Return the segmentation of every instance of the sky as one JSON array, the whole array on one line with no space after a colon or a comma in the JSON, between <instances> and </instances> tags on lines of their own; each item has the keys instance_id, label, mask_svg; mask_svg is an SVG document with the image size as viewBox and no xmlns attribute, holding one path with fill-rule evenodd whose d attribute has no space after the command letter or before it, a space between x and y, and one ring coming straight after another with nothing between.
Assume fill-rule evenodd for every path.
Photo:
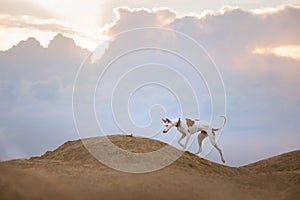
<instances>
[{"instance_id":1,"label":"sky","mask_svg":"<svg viewBox=\"0 0 300 200\"><path fill-rule=\"evenodd\" d=\"M9 1L0 0L0 156L1 160L40 155L49 150L54 149L66 141L79 138L73 119L72 104L72 94L75 78L86 57L102 43L121 33L135 28L156 27L170 30L175 36L160 35L161 40L154 45L176 48L178 37L175 32L183 33L201 45L209 55L220 74L225 87L227 124L221 134L218 142L224 153L228 165L238 166L289 151L300 149L299 121L300 117L300 95L298 91L300 83L300 27L300 5L295 1L184 1L179 0L165 1L118 1L98 0L76 1L13 0ZM95 105L97 118L106 124L104 128L109 132L117 132L116 126L109 122L115 119L128 118L123 111L119 111L116 118L107 109L111 101L108 94L115 89L122 92L122 88L115 87L121 77L133 66L139 66L145 63L152 63L151 67L157 67L159 63L174 70L174 74L166 78L166 68L162 66L160 74L152 77L164 80L165 85L171 82L176 91L185 94L182 98L193 95L187 91L189 85L181 84L180 81L188 81L194 90L201 115L197 117L205 121L210 121L212 109L209 93L205 85L205 77L200 77L182 60L167 53L144 51L130 54L114 63L100 82L95 94L97 101ZM152 85L136 89L128 105L131 120L143 127L151 124L156 127L163 125L155 121L155 116L160 116L165 111L172 119L180 115L178 102L172 92ZM105 56L119 48L129 48L152 37L158 38L150 31L140 37L132 37L117 44L113 42L101 47L100 51ZM127 82L120 85L133 86L140 80L136 77L150 77L151 71L144 70L134 78L123 77ZM188 99L181 99L190 116L197 118L193 112L194 104ZM169 135L159 135L155 138L168 142L177 131L173 130ZM206 158L216 162L220 162L217 152L212 150ZM93 70L82 75L83 80L90 80L97 75ZM83 83L79 94L84 95L89 81ZM164 110L156 109L151 110L152 106L157 104L164 105ZM190 52L190 47L182 44L181 52ZM98 66L97 62L91 63L85 62L84 67ZM114 105L121 105L123 98L115 98ZM209 142L206 141L204 148L209 148ZM190 151L196 151L194 143ZM216 126L222 123L216 120ZM175 42L169 45L171 39ZM212 64L207 59L207 65ZM183 79L178 74L188 78ZM120 93L124 96L130 94Z\"/></svg>"},{"instance_id":2,"label":"sky","mask_svg":"<svg viewBox=\"0 0 300 200\"><path fill-rule=\"evenodd\" d=\"M177 0L154 0L150 1L146 0L135 1L131 0L118 0L114 1L106 0L79 0L75 2L71 0L54 0L50 1L44 0L0 0L1 25L0 38L1 39L0 50L6 50L15 45L21 40L28 38L29 36L37 38L43 46L47 46L52 38L56 35L57 32L61 32L75 39L75 42L79 45L90 50L94 50L101 42L108 38L103 33L105 27L114 22L117 17L114 10L119 7L126 6L133 8L144 8L151 9L154 7L166 7L177 12L178 14L183 15L194 13L200 14L209 10L215 12L222 8L224 5L235 6L247 10L253 10L274 7L284 4L300 5L297 0L288 1L274 0L275 1L263 0L224 1L220 0L208 1L185 0L187 1Z\"/></svg>"}]
</instances>

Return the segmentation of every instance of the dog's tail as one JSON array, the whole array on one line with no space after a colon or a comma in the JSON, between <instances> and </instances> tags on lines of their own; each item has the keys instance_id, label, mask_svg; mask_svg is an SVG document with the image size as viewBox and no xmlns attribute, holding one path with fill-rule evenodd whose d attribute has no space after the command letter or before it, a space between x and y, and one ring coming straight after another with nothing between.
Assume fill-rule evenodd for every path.
<instances>
[{"instance_id":1,"label":"dog's tail","mask_svg":"<svg viewBox=\"0 0 300 200\"><path fill-rule=\"evenodd\" d=\"M219 116L223 118L224 118L224 122L222 126L219 128L212 128L213 131L219 131L220 130L225 126L226 122L226 117L224 116Z\"/></svg>"}]
</instances>

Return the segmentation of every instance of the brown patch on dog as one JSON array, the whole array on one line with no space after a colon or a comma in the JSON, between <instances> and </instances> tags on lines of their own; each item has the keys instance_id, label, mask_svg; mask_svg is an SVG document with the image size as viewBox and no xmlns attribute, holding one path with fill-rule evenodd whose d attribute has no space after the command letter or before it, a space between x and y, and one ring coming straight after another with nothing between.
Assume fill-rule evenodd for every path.
<instances>
[{"instance_id":1,"label":"brown patch on dog","mask_svg":"<svg viewBox=\"0 0 300 200\"><path fill-rule=\"evenodd\" d=\"M189 127L193 126L195 122L196 121L194 121L190 119L186 118L186 123L188 126Z\"/></svg>"}]
</instances>

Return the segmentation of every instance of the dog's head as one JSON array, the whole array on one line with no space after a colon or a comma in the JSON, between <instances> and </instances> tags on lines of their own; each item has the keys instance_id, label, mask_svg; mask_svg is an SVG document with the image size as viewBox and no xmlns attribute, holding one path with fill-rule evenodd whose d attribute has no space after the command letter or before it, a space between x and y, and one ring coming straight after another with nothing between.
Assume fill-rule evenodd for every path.
<instances>
[{"instance_id":1,"label":"dog's head","mask_svg":"<svg viewBox=\"0 0 300 200\"><path fill-rule=\"evenodd\" d=\"M163 133L167 133L174 125L171 120L170 120L167 118L161 120L165 123L165 130L164 128Z\"/></svg>"}]
</instances>

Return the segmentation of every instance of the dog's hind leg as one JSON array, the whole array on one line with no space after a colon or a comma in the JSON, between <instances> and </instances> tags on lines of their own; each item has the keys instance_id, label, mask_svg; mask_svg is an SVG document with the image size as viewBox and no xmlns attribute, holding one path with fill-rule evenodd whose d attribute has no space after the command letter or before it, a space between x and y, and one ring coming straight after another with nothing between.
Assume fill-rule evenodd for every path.
<instances>
[{"instance_id":1,"label":"dog's hind leg","mask_svg":"<svg viewBox=\"0 0 300 200\"><path fill-rule=\"evenodd\" d=\"M198 136L198 140L199 150L195 153L198 154L201 152L202 152L202 141L207 137L207 133L205 131L201 131L199 135Z\"/></svg>"},{"instance_id":2,"label":"dog's hind leg","mask_svg":"<svg viewBox=\"0 0 300 200\"><path fill-rule=\"evenodd\" d=\"M216 143L214 146L218 151L220 155L222 162L225 163L225 160L223 156L222 151L217 145Z\"/></svg>"},{"instance_id":3,"label":"dog's hind leg","mask_svg":"<svg viewBox=\"0 0 300 200\"><path fill-rule=\"evenodd\" d=\"M215 140L215 134L213 131L210 133L208 133L209 138L212 145L216 148L220 155L222 162L225 163L225 160L223 156L222 151L218 146Z\"/></svg>"},{"instance_id":4,"label":"dog's hind leg","mask_svg":"<svg viewBox=\"0 0 300 200\"><path fill-rule=\"evenodd\" d=\"M215 136L214 132L213 132L210 130L209 129L207 133L209 138L209 139L212 145L215 146L216 145Z\"/></svg>"}]
</instances>

